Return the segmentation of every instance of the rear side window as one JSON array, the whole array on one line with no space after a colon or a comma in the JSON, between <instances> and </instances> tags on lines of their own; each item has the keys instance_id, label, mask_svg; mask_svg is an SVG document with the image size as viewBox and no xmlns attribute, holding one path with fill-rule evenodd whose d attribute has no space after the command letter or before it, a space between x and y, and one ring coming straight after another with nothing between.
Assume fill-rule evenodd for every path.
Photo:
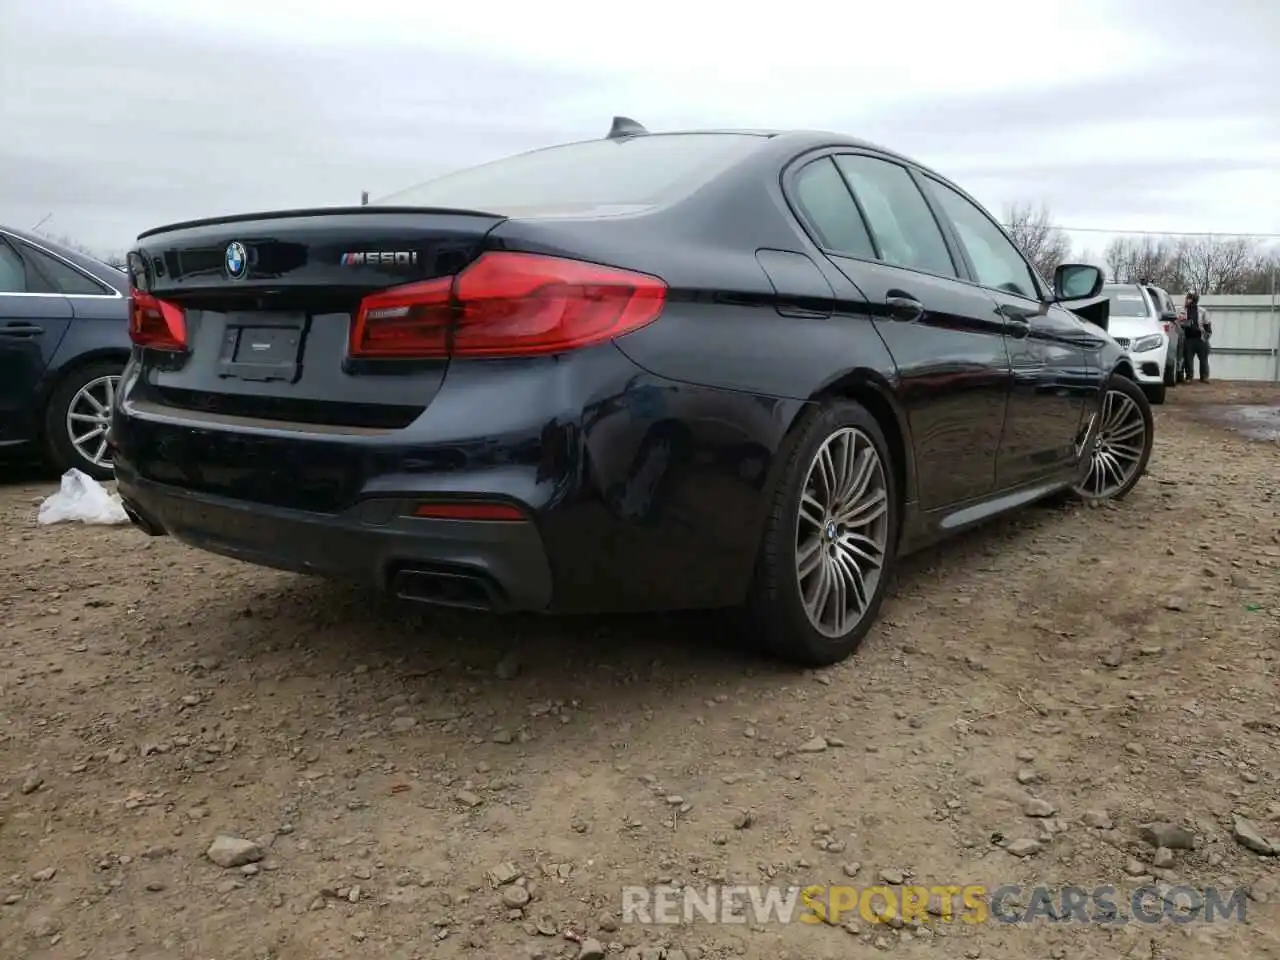
<instances>
[{"instance_id":1,"label":"rear side window","mask_svg":"<svg viewBox=\"0 0 1280 960\"><path fill-rule=\"evenodd\" d=\"M8 243L0 238L0 294L9 293L22 293L31 292L28 288L26 267L23 261Z\"/></svg>"},{"instance_id":2,"label":"rear side window","mask_svg":"<svg viewBox=\"0 0 1280 960\"><path fill-rule=\"evenodd\" d=\"M56 290L65 295L108 295L113 292L57 258L48 255L33 247L23 244L23 255L39 273L43 275Z\"/></svg>"},{"instance_id":3,"label":"rear side window","mask_svg":"<svg viewBox=\"0 0 1280 960\"><path fill-rule=\"evenodd\" d=\"M863 155L842 155L835 159L861 204L885 262L952 278L958 275L940 229L923 195L906 169L898 164Z\"/></svg>"},{"instance_id":4,"label":"rear side window","mask_svg":"<svg viewBox=\"0 0 1280 960\"><path fill-rule=\"evenodd\" d=\"M831 158L824 158L808 164L800 170L795 179L794 190L797 206L824 248L833 252L863 259L875 259L875 252L865 225L849 190Z\"/></svg>"},{"instance_id":5,"label":"rear side window","mask_svg":"<svg viewBox=\"0 0 1280 960\"><path fill-rule=\"evenodd\" d=\"M455 172L378 200L377 206L417 206L465 209L509 215L557 211L588 211L611 208L641 208L661 204L692 192L768 141L764 137L746 134L656 134L617 140L596 140L541 149Z\"/></svg>"}]
</instances>

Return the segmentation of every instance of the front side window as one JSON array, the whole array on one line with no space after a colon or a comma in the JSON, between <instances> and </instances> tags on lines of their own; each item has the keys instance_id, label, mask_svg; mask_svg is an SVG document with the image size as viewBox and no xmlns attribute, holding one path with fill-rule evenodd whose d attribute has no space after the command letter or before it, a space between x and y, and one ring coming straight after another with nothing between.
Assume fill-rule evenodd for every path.
<instances>
[{"instance_id":1,"label":"front side window","mask_svg":"<svg viewBox=\"0 0 1280 960\"><path fill-rule=\"evenodd\" d=\"M1038 289L1029 266L1010 240L981 209L954 190L930 178L926 178L928 189L954 225L974 270L976 280L982 285L1031 299L1039 299Z\"/></svg>"},{"instance_id":2,"label":"front side window","mask_svg":"<svg viewBox=\"0 0 1280 960\"><path fill-rule=\"evenodd\" d=\"M956 277L957 273L941 231L926 201L906 168L898 164L864 155L841 155L835 160L862 206L884 262L948 277Z\"/></svg>"}]
</instances>

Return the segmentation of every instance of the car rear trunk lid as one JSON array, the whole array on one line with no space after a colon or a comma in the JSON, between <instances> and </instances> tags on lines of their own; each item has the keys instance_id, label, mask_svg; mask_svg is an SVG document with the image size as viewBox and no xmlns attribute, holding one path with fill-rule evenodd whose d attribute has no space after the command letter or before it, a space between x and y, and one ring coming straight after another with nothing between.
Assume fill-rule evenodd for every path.
<instances>
[{"instance_id":1,"label":"car rear trunk lid","mask_svg":"<svg viewBox=\"0 0 1280 960\"><path fill-rule=\"evenodd\" d=\"M448 360L353 362L347 356L348 329L362 296L385 288L455 275L480 254L486 234L505 218L473 211L357 207L277 212L187 222L143 233L128 260L134 286L183 310L188 348L185 354L143 350L140 376L133 400L205 415L335 427L398 429L421 415L444 382Z\"/></svg>"}]
</instances>

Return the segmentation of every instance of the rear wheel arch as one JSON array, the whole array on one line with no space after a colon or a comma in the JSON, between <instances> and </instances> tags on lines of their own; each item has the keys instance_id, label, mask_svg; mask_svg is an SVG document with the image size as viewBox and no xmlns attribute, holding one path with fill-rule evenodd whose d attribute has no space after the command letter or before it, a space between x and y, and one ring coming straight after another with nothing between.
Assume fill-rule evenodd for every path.
<instances>
[{"instance_id":1,"label":"rear wheel arch","mask_svg":"<svg viewBox=\"0 0 1280 960\"><path fill-rule=\"evenodd\" d=\"M895 488L900 507L915 499L915 471L909 432L905 415L893 398L892 389L878 374L869 370L847 371L813 392L805 402L797 408L773 457L763 488L769 497L773 496L782 482L795 446L800 440L806 418L824 404L841 400L851 400L863 406L877 423L889 448ZM758 549L765 530L768 511L762 508L755 520L755 532L753 541ZM900 538L903 512L900 508L897 513L899 528L894 535Z\"/></svg>"},{"instance_id":2,"label":"rear wheel arch","mask_svg":"<svg viewBox=\"0 0 1280 960\"><path fill-rule=\"evenodd\" d=\"M874 374L864 371L854 371L842 376L810 397L811 402L820 403L832 399L845 399L854 401L865 407L877 422L890 449L895 485L901 504L915 500L915 471L906 416L896 401L888 384L880 381Z\"/></svg>"},{"instance_id":3,"label":"rear wheel arch","mask_svg":"<svg viewBox=\"0 0 1280 960\"><path fill-rule=\"evenodd\" d=\"M101 481L110 479L112 472L110 466L90 460L77 449L65 426L68 411L76 393L86 384L101 377L121 375L128 360L128 354L117 350L107 349L79 356L56 373L47 384L40 400L40 444L49 460L61 471L74 467Z\"/></svg>"},{"instance_id":4,"label":"rear wheel arch","mask_svg":"<svg viewBox=\"0 0 1280 960\"><path fill-rule=\"evenodd\" d=\"M131 356L130 351L117 348L104 348L79 355L56 370L42 386L39 402L42 412L46 407L51 397L66 381L88 366L105 361L118 361L122 371Z\"/></svg>"},{"instance_id":5,"label":"rear wheel arch","mask_svg":"<svg viewBox=\"0 0 1280 960\"><path fill-rule=\"evenodd\" d=\"M815 394L792 425L777 461L783 461L777 483L773 486L749 591L741 612L747 614L745 629L768 653L809 667L827 665L843 660L855 650L875 622L881 602L892 578L900 529L902 496L897 490L893 448L880 419L870 408L879 404L860 382L834 391L827 389ZM846 458L859 448L859 467L871 494L879 494L884 509L868 514L864 520L827 513L819 527L831 541L806 542L806 557L824 563L828 548L833 558L843 549L836 544L849 536L864 542L832 563L846 571L851 563L861 571L833 593L823 590L833 567L825 574L811 566L806 574L800 567L800 526L806 487L813 478L819 454L831 444L842 444L816 490L828 510L831 497L864 496L862 483L846 489L841 471L854 468ZM826 620L828 602L846 606L852 597L855 619L842 630L839 615L834 624L818 625L808 604L819 603L819 618ZM806 595L806 577L818 594L811 598ZM890 407L887 422L896 431L896 419ZM811 510L808 515L810 529L815 521ZM885 525L876 533L877 518ZM861 460L871 450L876 456Z\"/></svg>"}]
</instances>

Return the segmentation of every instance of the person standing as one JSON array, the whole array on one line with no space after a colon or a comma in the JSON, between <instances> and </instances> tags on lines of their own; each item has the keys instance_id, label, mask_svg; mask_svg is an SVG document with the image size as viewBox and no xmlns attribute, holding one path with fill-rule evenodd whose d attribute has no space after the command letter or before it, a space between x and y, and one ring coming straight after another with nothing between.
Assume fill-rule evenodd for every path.
<instances>
[{"instance_id":1,"label":"person standing","mask_svg":"<svg viewBox=\"0 0 1280 960\"><path fill-rule=\"evenodd\" d=\"M1195 359L1199 360L1199 380L1204 383L1209 383L1209 344L1212 333L1212 327L1207 311L1199 306L1199 293L1192 291L1185 296L1185 309L1183 355L1184 374L1187 381L1192 379Z\"/></svg>"}]
</instances>

